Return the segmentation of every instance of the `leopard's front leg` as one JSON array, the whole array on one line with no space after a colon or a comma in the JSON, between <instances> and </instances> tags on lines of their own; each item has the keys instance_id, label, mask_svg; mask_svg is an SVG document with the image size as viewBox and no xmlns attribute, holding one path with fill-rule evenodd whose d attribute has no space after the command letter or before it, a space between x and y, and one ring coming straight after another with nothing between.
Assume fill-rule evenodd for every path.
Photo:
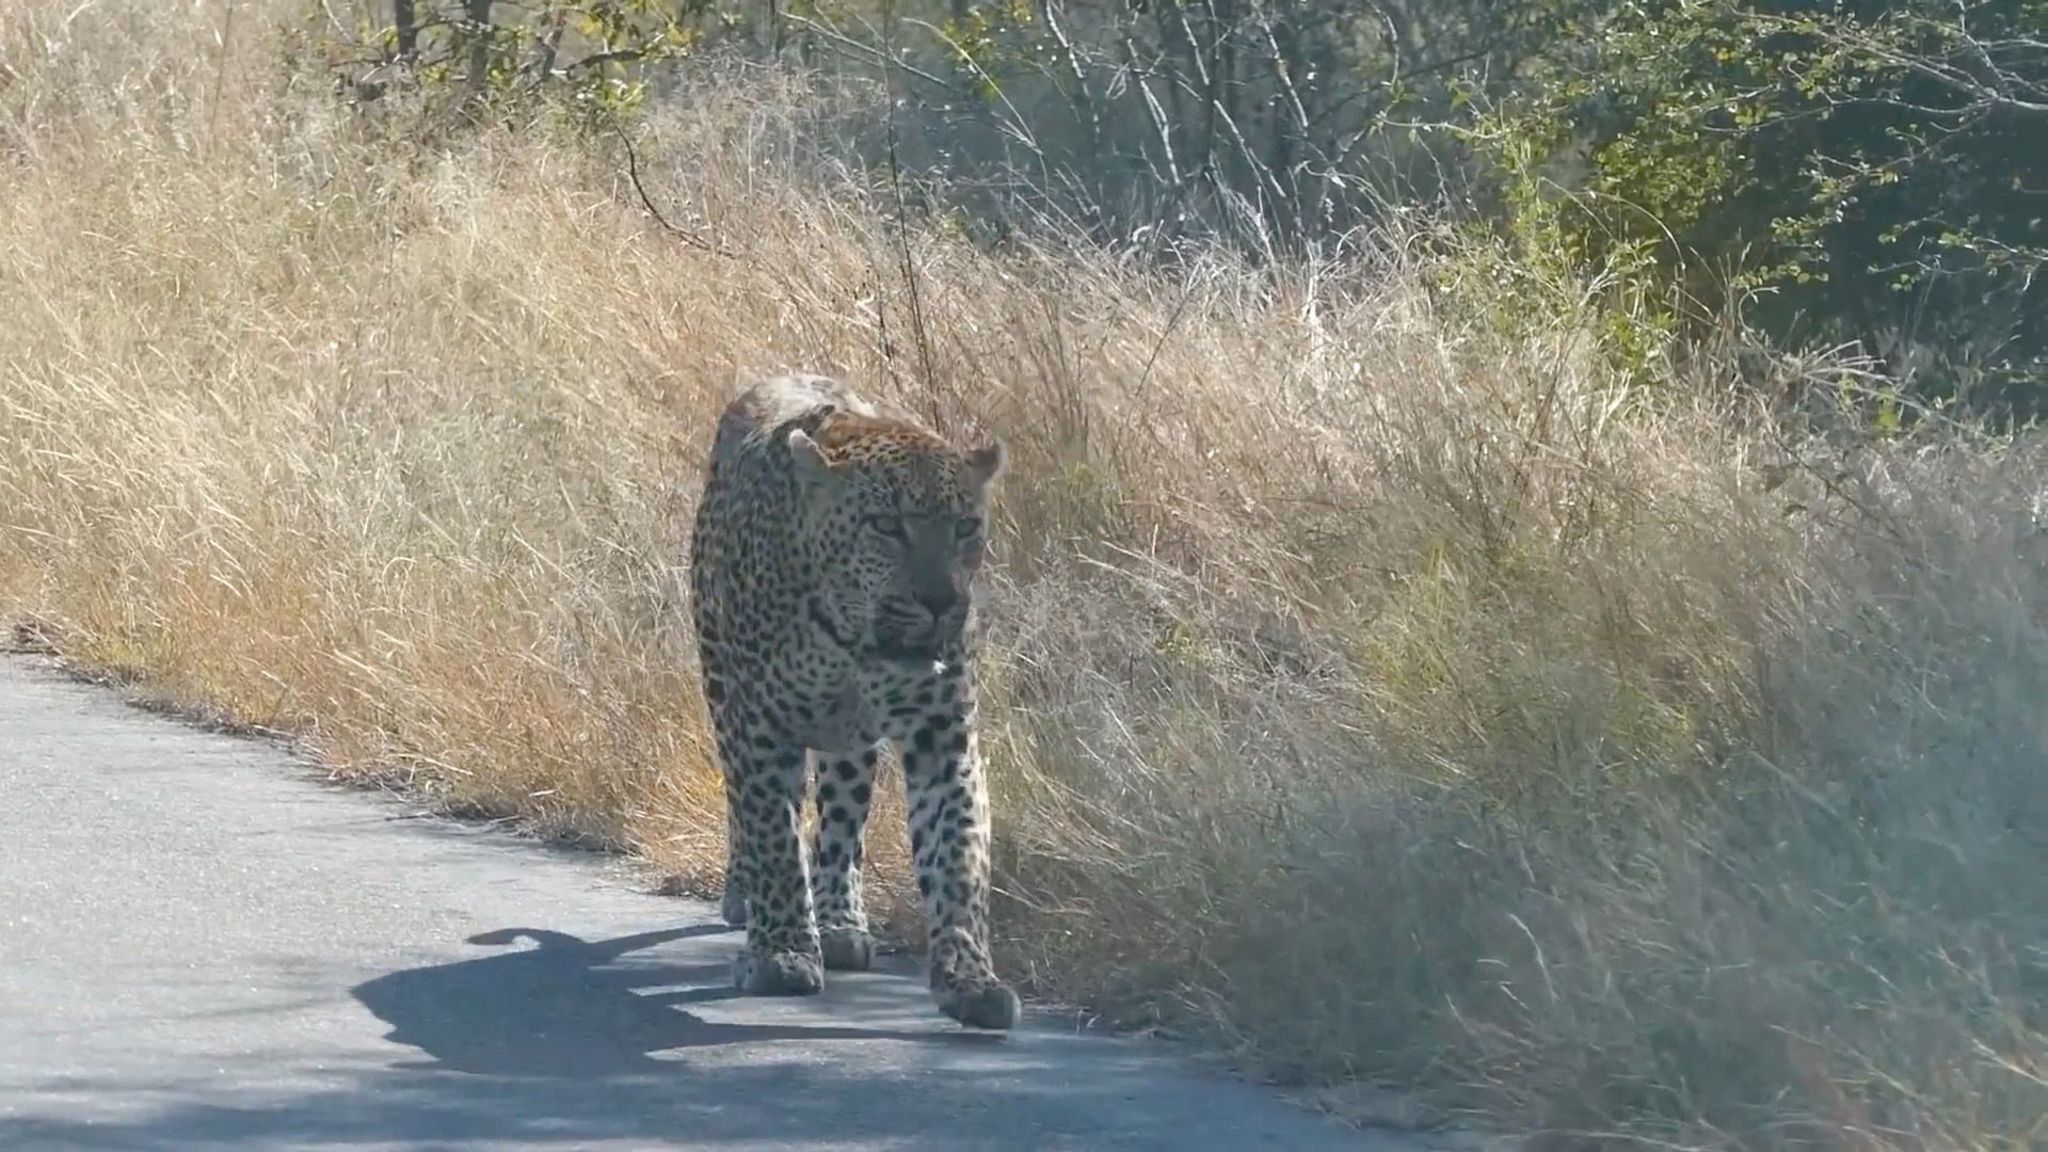
<instances>
[{"instance_id":1,"label":"leopard's front leg","mask_svg":"<svg viewBox=\"0 0 2048 1152\"><path fill-rule=\"evenodd\" d=\"M747 945L733 963L734 986L752 996L815 995L823 988L823 965L802 843L800 807L805 779L806 752L802 745L760 739L757 734L739 732L737 725L721 724L716 738L726 780L729 811L736 813L740 866L734 879L745 883Z\"/></svg>"},{"instance_id":2,"label":"leopard's front leg","mask_svg":"<svg viewBox=\"0 0 2048 1152\"><path fill-rule=\"evenodd\" d=\"M883 746L877 745L853 752L817 755L816 810L816 842L811 857L811 885L826 969L865 971L872 966L874 947L863 905L862 874L864 832L872 798L873 782Z\"/></svg>"},{"instance_id":3,"label":"leopard's front leg","mask_svg":"<svg viewBox=\"0 0 2048 1152\"><path fill-rule=\"evenodd\" d=\"M927 714L903 744L903 767L909 801L909 824L913 859L927 923L930 986L941 1011L971 1027L1012 1029L1020 1015L1019 997L995 976L989 948L990 830L987 787L979 754L973 704L963 691L959 705Z\"/></svg>"}]
</instances>

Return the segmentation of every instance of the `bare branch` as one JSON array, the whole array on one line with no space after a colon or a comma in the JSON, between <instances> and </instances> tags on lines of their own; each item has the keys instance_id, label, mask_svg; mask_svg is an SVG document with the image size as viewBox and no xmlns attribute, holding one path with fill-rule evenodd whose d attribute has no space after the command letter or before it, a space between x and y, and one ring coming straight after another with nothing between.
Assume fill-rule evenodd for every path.
<instances>
[{"instance_id":1,"label":"bare branch","mask_svg":"<svg viewBox=\"0 0 2048 1152\"><path fill-rule=\"evenodd\" d=\"M629 180L643 207L662 229L694 246L721 257L734 258L732 253L691 231L672 224L656 206L643 185L639 173L637 154L630 137L622 126L614 124L614 128L627 154Z\"/></svg>"},{"instance_id":2,"label":"bare branch","mask_svg":"<svg viewBox=\"0 0 2048 1152\"><path fill-rule=\"evenodd\" d=\"M958 89L946 80L893 57L893 54L855 39L827 25L792 11L785 11L783 18L816 34L831 44L855 56L913 76L942 90L958 95Z\"/></svg>"}]
</instances>

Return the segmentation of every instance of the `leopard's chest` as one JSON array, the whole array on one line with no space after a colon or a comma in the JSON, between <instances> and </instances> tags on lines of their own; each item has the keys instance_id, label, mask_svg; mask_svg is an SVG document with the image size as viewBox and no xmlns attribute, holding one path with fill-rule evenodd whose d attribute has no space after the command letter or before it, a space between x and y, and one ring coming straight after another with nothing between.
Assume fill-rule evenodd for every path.
<instances>
[{"instance_id":1,"label":"leopard's chest","mask_svg":"<svg viewBox=\"0 0 2048 1152\"><path fill-rule=\"evenodd\" d=\"M848 664L815 666L791 681L793 713L798 722L796 735L807 747L828 752L844 752L870 747L883 740L904 740L924 715L943 705L947 669L942 665Z\"/></svg>"}]
</instances>

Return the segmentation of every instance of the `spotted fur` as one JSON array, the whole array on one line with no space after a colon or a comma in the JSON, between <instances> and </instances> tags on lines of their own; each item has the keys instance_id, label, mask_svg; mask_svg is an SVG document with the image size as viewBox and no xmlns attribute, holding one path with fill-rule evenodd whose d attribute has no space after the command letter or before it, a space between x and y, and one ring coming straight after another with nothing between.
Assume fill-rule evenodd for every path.
<instances>
[{"instance_id":1,"label":"spotted fur","mask_svg":"<svg viewBox=\"0 0 2048 1152\"><path fill-rule=\"evenodd\" d=\"M874 952L861 897L862 840L880 754L891 745L902 755L914 866L927 920L931 988L942 1012L972 1026L1006 1029L1018 1018L1018 997L995 976L988 948L989 808L978 740L974 685L974 619L991 487L1004 461L995 441L964 449L947 443L900 409L878 404L822 376L792 376L765 381L736 398L721 418L693 534L692 602L704 691L726 784L729 844L724 912L729 922L747 926L747 944L734 963L735 986L756 995L806 995L822 990L825 969L865 970ZM815 768L818 833L808 854L801 839L803 792Z\"/></svg>"}]
</instances>

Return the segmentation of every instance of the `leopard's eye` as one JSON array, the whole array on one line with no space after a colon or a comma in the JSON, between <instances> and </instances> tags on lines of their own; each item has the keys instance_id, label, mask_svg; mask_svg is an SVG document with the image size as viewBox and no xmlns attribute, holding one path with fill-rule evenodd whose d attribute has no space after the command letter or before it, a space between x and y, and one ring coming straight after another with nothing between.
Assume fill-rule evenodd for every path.
<instances>
[{"instance_id":1,"label":"leopard's eye","mask_svg":"<svg viewBox=\"0 0 2048 1152\"><path fill-rule=\"evenodd\" d=\"M982 521L976 517L963 517L956 521L954 531L956 538L962 541L971 540L982 532Z\"/></svg>"},{"instance_id":2,"label":"leopard's eye","mask_svg":"<svg viewBox=\"0 0 2048 1152\"><path fill-rule=\"evenodd\" d=\"M898 540L907 539L907 529L901 516L884 514L866 516L866 523L871 529L884 536Z\"/></svg>"}]
</instances>

